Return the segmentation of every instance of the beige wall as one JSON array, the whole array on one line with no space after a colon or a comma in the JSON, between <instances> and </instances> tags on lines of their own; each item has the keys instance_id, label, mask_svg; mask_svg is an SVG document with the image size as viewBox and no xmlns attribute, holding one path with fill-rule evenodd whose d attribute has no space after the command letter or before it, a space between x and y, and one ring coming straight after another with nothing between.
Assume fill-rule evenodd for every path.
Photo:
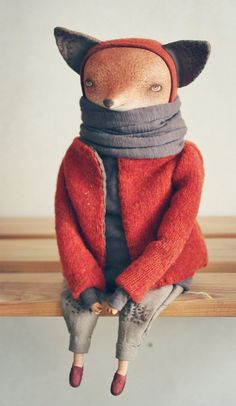
<instances>
[{"instance_id":1,"label":"beige wall","mask_svg":"<svg viewBox=\"0 0 236 406\"><path fill-rule=\"evenodd\" d=\"M201 150L204 158L206 175L199 214L236 214L236 191L234 186L236 138L233 123L234 114L235 66L235 30L233 23L236 2L227 0L223 1L194 1L180 0L167 2L150 0L113 1L51 0L32 1L28 0L14 1L1 1L1 32L0 39L1 59L0 76L1 86L0 109L1 113L0 134L1 138L0 145L1 197L0 216L53 216L53 205L56 176L59 164L66 149L78 132L80 120L79 101L81 94L79 78L64 62L59 54L54 41L53 28L58 25L65 26L104 39L134 36L154 38L164 43L179 39L208 39L212 45L212 53L204 72L188 87L178 90L182 103L182 114L188 126L187 138L195 142Z\"/></svg>"}]
</instances>

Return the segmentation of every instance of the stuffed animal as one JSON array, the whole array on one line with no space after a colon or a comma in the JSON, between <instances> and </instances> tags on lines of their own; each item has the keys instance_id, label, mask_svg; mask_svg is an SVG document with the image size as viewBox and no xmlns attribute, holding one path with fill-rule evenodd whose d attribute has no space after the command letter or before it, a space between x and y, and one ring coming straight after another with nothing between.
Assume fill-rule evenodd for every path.
<instances>
[{"instance_id":1,"label":"stuffed animal","mask_svg":"<svg viewBox=\"0 0 236 406\"><path fill-rule=\"evenodd\" d=\"M128 362L134 360L156 317L180 295L189 291L194 273L208 264L208 253L202 232L196 220L200 202L204 178L204 165L201 153L195 144L184 139L187 129L180 111L181 102L177 93L177 88L188 85L200 74L206 63L211 48L207 41L181 40L163 45L156 40L140 38L130 38L102 41L81 33L58 27L54 31L59 51L69 66L79 75L83 94L80 99L81 117L80 134L75 137L65 153L58 171L55 199L55 225L57 244L63 271L63 283L61 293L61 309L70 335L69 350L73 352L73 361L69 376L69 384L75 388L80 385L84 370L84 354L89 352L92 335L101 311L114 315L118 313L118 332L115 355L119 363L111 383L110 392L116 396L123 391L127 378Z\"/></svg>"}]
</instances>

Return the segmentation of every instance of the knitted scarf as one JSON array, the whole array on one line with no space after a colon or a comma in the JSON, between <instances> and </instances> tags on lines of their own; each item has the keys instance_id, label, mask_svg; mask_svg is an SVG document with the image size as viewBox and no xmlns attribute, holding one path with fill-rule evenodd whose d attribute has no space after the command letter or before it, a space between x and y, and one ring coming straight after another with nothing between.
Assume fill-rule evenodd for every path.
<instances>
[{"instance_id":1,"label":"knitted scarf","mask_svg":"<svg viewBox=\"0 0 236 406\"><path fill-rule=\"evenodd\" d=\"M168 103L152 106L132 109L125 111L115 111L104 108L90 101L84 96L80 97L80 102L82 123L80 126L80 140L93 147L102 154L115 157L142 158L159 158L179 153L183 149L184 143L184 136L187 130L185 123L181 116L180 107L181 103L178 94L175 101Z\"/></svg>"}]
</instances>

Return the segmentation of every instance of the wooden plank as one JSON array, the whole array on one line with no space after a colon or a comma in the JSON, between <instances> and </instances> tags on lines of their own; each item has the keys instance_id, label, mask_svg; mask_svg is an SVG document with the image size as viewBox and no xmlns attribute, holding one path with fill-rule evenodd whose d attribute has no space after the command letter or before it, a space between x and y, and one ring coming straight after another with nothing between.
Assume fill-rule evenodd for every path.
<instances>
[{"instance_id":1,"label":"wooden plank","mask_svg":"<svg viewBox=\"0 0 236 406\"><path fill-rule=\"evenodd\" d=\"M8 217L4 218L0 218L0 238L55 238L54 219L53 217Z\"/></svg>"},{"instance_id":2,"label":"wooden plank","mask_svg":"<svg viewBox=\"0 0 236 406\"><path fill-rule=\"evenodd\" d=\"M61 265L60 263L56 240L54 239L0 239L0 272L61 272Z\"/></svg>"},{"instance_id":3,"label":"wooden plank","mask_svg":"<svg viewBox=\"0 0 236 406\"><path fill-rule=\"evenodd\" d=\"M228 238L224 239L218 238L211 238L206 240L207 247L209 258L209 263L207 267L202 269L201 272L236 272L236 238Z\"/></svg>"},{"instance_id":4,"label":"wooden plank","mask_svg":"<svg viewBox=\"0 0 236 406\"><path fill-rule=\"evenodd\" d=\"M0 238L55 238L54 219L53 217L28 217L14 218L0 218ZM236 238L236 216L198 216L197 219L204 235L208 238Z\"/></svg>"},{"instance_id":5,"label":"wooden plank","mask_svg":"<svg viewBox=\"0 0 236 406\"><path fill-rule=\"evenodd\" d=\"M61 316L60 301L60 295L62 283L62 275L54 273L32 274L34 273L16 273L6 274L2 273L0 276L0 316ZM188 293L182 295L162 312L161 316L197 317L208 316L212 317L217 316L225 317L236 316L236 274L226 273L225 274L213 273L205 274L201 273L197 273L194 278L191 290L199 293Z\"/></svg>"},{"instance_id":6,"label":"wooden plank","mask_svg":"<svg viewBox=\"0 0 236 406\"><path fill-rule=\"evenodd\" d=\"M61 272L62 270L59 257L56 240L54 239L0 239L0 272ZM212 239L206 239L209 256L209 262L208 267L203 268L198 272L236 272L236 239Z\"/></svg>"},{"instance_id":7,"label":"wooden plank","mask_svg":"<svg viewBox=\"0 0 236 406\"><path fill-rule=\"evenodd\" d=\"M236 216L198 216L198 218L197 219L203 233L206 238L236 238Z\"/></svg>"}]
</instances>

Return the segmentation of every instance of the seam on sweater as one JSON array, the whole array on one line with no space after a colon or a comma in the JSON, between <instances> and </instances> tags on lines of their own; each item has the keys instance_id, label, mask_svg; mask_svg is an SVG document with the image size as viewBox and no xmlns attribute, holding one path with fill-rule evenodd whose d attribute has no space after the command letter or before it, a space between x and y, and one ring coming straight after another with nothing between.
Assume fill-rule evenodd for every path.
<instances>
[{"instance_id":1,"label":"seam on sweater","mask_svg":"<svg viewBox=\"0 0 236 406\"><path fill-rule=\"evenodd\" d=\"M106 204L106 182L106 174L105 167L103 163L102 159L97 152L92 146L88 146L93 150L93 152L97 159L101 170L103 189L104 204L103 223L103 228L104 246L104 266L105 268L106 258L106 238L105 234L106 226L105 222Z\"/></svg>"},{"instance_id":2,"label":"seam on sweater","mask_svg":"<svg viewBox=\"0 0 236 406\"><path fill-rule=\"evenodd\" d=\"M65 157L62 162L63 170L63 174L64 182L69 203L73 214L74 220L76 224L77 230L79 233L81 237L83 242L86 249L90 251L85 238L84 237L83 231L80 225L80 220L77 212L74 206L73 201L70 196L69 190L66 181L65 171L64 164ZM84 269L85 267L86 269L86 264L83 259L82 261ZM71 277L74 278L74 276L73 272L70 272Z\"/></svg>"}]
</instances>

